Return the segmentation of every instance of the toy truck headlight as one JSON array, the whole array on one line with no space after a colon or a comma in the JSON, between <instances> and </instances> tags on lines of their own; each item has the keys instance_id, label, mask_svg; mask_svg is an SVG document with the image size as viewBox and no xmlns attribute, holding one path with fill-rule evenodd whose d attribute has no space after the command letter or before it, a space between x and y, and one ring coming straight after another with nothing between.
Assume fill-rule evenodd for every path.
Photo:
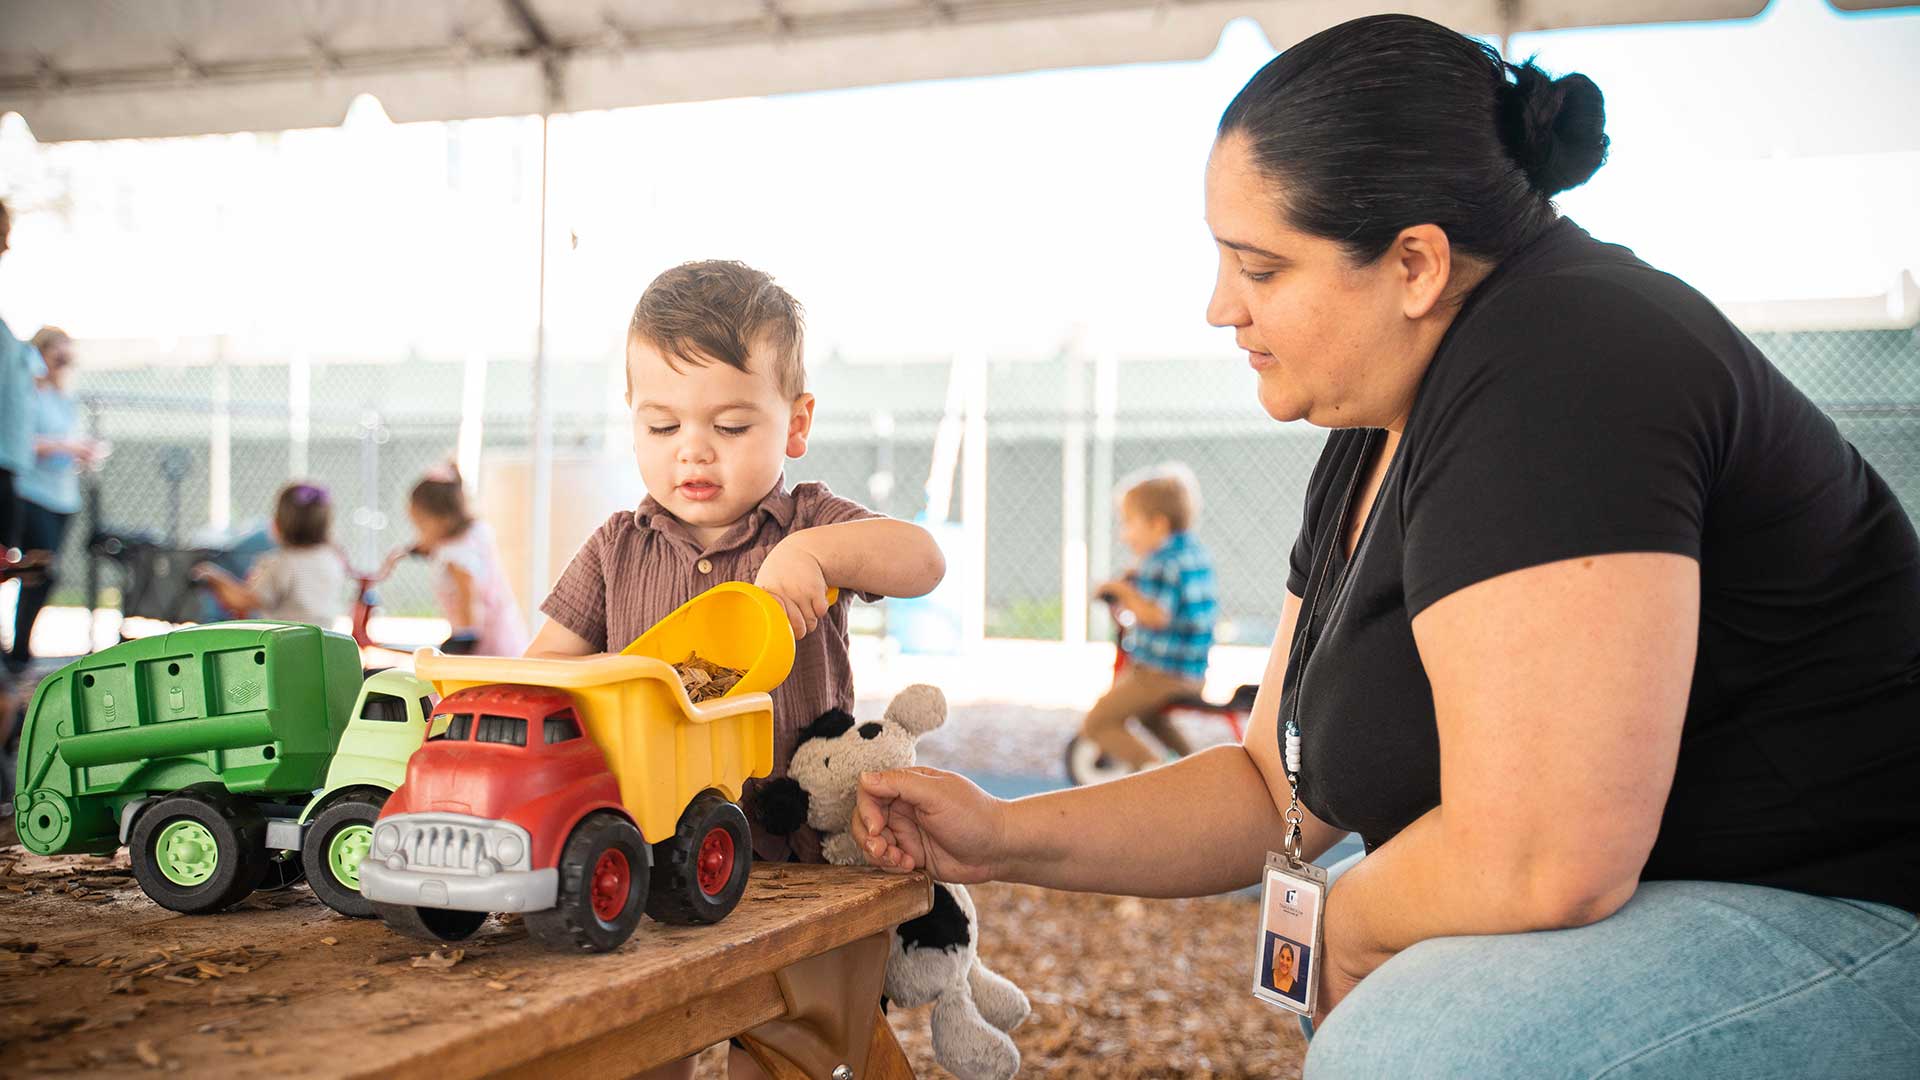
<instances>
[{"instance_id":1,"label":"toy truck headlight","mask_svg":"<svg viewBox=\"0 0 1920 1080\"><path fill-rule=\"evenodd\" d=\"M511 833L502 833L497 836L494 849L499 861L502 865L511 866L517 864L524 854L524 847L519 837Z\"/></svg>"},{"instance_id":2,"label":"toy truck headlight","mask_svg":"<svg viewBox=\"0 0 1920 1080\"><path fill-rule=\"evenodd\" d=\"M391 823L380 827L376 830L373 843L374 852L378 855L385 856L395 851L399 845L400 839L400 830Z\"/></svg>"}]
</instances>

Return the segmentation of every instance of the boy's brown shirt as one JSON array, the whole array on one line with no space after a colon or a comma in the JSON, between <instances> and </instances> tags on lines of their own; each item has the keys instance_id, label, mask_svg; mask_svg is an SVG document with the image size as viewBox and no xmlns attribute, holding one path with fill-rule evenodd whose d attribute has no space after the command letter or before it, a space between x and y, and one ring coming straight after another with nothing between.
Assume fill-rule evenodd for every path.
<instances>
[{"instance_id":1,"label":"boy's brown shirt","mask_svg":"<svg viewBox=\"0 0 1920 1080\"><path fill-rule=\"evenodd\" d=\"M771 549L793 531L882 516L811 481L788 490L783 479L750 513L710 546L703 548L683 524L648 496L637 510L617 512L585 541L540 608L545 614L601 651L617 652L690 598L723 581L753 581ZM775 736L773 777L784 776L800 731L829 708L854 709L847 622L848 595L843 594L813 632L797 642L793 672L772 694ZM791 844L754 824L755 857L769 861L786 861L791 851L805 861L820 861L818 838L810 828L793 835ZM749 796L760 782L748 783Z\"/></svg>"}]
</instances>

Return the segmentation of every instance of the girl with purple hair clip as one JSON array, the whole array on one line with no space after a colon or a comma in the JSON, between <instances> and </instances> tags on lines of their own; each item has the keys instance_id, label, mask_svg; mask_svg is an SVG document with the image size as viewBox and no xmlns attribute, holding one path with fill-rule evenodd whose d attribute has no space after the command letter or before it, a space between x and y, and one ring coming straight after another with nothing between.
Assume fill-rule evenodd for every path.
<instances>
[{"instance_id":1,"label":"girl with purple hair clip","mask_svg":"<svg viewBox=\"0 0 1920 1080\"><path fill-rule=\"evenodd\" d=\"M328 491L318 484L299 482L286 485L278 492L270 532L278 548L257 558L243 582L212 563L201 563L193 569L194 578L208 585L221 605L239 617L259 617L273 620L306 623L331 629L346 612L347 573L343 560L330 539L331 506Z\"/></svg>"}]
</instances>

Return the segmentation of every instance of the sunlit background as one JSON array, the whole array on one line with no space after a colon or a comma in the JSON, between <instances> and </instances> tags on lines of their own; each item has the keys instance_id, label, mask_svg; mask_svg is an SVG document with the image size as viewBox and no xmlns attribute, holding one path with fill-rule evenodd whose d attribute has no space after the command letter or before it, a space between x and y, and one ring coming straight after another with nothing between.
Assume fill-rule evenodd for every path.
<instances>
[{"instance_id":1,"label":"sunlit background","mask_svg":"<svg viewBox=\"0 0 1920 1080\"><path fill-rule=\"evenodd\" d=\"M0 121L0 195L16 208L13 249L0 263L0 312L22 337L50 322L79 338L78 387L94 429L116 447L100 479L100 525L217 545L258 526L288 476L314 476L336 492L336 540L363 563L405 539L404 494L424 467L452 456L463 460L509 550L524 608L604 514L639 498L619 408L621 330L650 277L683 259L730 256L770 271L805 304L821 433L791 479L821 479L892 514L951 522L956 584L942 601L964 646L980 638L1101 639L1107 630L1085 583L1121 568L1107 501L1115 479L1151 462L1179 458L1198 470L1208 502L1200 534L1220 558L1226 642L1259 645L1271 636L1304 480L1322 435L1265 419L1231 339L1201 318L1215 257L1201 220L1200 175L1220 108L1273 50L1254 23L1234 22L1207 59L559 115L550 120L545 326L556 462L549 565L533 567L526 509L531 366L539 320L540 119L393 124L375 98L357 98L339 128L190 138L41 144L18 114ZM1590 184L1560 199L1568 216L1705 290L1834 416L1913 508L1920 507L1920 117L1920 15L1842 15L1819 0L1780 0L1748 22L1514 34L1505 53L1593 77L1606 93L1613 157ZM384 595L391 614L432 615L423 572L404 570ZM942 423L977 433L968 453L935 454ZM862 630L911 638L883 607L862 612ZM85 604L82 575L68 573L55 603ZM66 565L83 560L77 527Z\"/></svg>"}]
</instances>

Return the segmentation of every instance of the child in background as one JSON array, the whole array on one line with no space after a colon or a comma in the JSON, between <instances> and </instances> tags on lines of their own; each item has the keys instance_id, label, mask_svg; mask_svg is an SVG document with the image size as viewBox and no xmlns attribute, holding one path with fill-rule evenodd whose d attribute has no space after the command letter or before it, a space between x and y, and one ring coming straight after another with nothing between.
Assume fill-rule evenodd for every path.
<instances>
[{"instance_id":1,"label":"child in background","mask_svg":"<svg viewBox=\"0 0 1920 1080\"><path fill-rule=\"evenodd\" d=\"M417 535L415 551L430 558L435 599L453 631L441 649L447 653L518 657L528 646L518 605L507 582L491 527L471 516L460 472L450 463L429 470L413 488L409 500L409 514Z\"/></svg>"},{"instance_id":2,"label":"child in background","mask_svg":"<svg viewBox=\"0 0 1920 1080\"><path fill-rule=\"evenodd\" d=\"M345 613L347 574L342 558L330 541L330 500L326 488L302 481L284 486L277 495L270 532L278 548L257 558L243 583L211 562L195 565L192 576L212 589L220 603L238 617L256 616L273 620L307 623L331 630Z\"/></svg>"},{"instance_id":3,"label":"child in background","mask_svg":"<svg viewBox=\"0 0 1920 1080\"><path fill-rule=\"evenodd\" d=\"M1171 700L1200 694L1204 682L1216 616L1214 572L1209 553L1190 533L1198 514L1198 482L1185 466L1170 465L1157 468L1123 486L1117 507L1122 540L1140 560L1132 572L1100 587L1097 594L1133 614L1135 622L1129 638L1132 662L1084 718L1083 731L1109 755L1137 770L1160 761L1160 756L1127 729L1127 720L1136 717L1173 753L1184 757L1192 748L1161 710Z\"/></svg>"},{"instance_id":4,"label":"child in background","mask_svg":"<svg viewBox=\"0 0 1920 1080\"><path fill-rule=\"evenodd\" d=\"M886 518L813 482L786 487L783 461L805 454L816 402L805 390L800 306L767 275L736 262L688 263L663 273L649 286L635 308L626 343L627 392L636 461L648 495L637 509L617 512L583 544L541 608L549 617L528 655L569 657L619 650L686 600L722 581L750 581L769 591L784 606L798 641L791 675L772 693L775 731L774 776L784 775L801 729L831 708L854 708L846 614L850 595L914 597L931 591L944 574L944 560L930 533L909 523ZM753 828L756 859L820 861L818 837L810 829L785 839ZM729 1066L735 1078L761 1075L749 1056L735 1048ZM691 1058L648 1075L692 1076ZM837 602L827 603L829 585L842 590Z\"/></svg>"}]
</instances>

